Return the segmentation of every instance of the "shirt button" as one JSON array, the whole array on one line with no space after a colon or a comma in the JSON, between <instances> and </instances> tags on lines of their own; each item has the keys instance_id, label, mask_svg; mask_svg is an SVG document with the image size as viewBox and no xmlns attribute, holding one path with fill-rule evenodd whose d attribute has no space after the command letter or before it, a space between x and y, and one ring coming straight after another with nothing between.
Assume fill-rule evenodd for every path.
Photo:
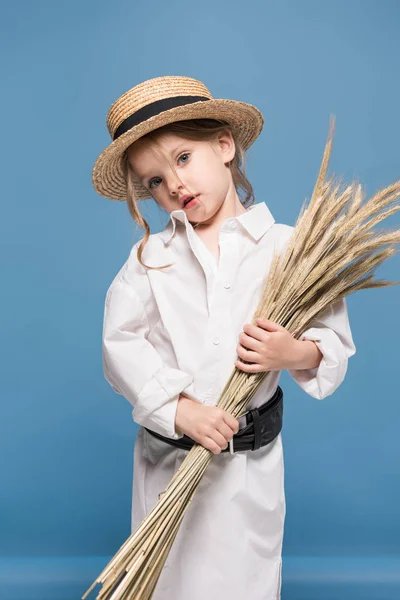
<instances>
[{"instance_id":1,"label":"shirt button","mask_svg":"<svg viewBox=\"0 0 400 600\"><path fill-rule=\"evenodd\" d=\"M237 224L236 220L231 220L230 225L231 229L232 229L236 228Z\"/></svg>"},{"instance_id":2,"label":"shirt button","mask_svg":"<svg viewBox=\"0 0 400 600\"><path fill-rule=\"evenodd\" d=\"M220 343L220 339L219 338L214 338L213 343L213 344L218 345Z\"/></svg>"},{"instance_id":3,"label":"shirt button","mask_svg":"<svg viewBox=\"0 0 400 600\"><path fill-rule=\"evenodd\" d=\"M229 289L230 288L230 284L229 283L225 283L224 286L225 289Z\"/></svg>"}]
</instances>

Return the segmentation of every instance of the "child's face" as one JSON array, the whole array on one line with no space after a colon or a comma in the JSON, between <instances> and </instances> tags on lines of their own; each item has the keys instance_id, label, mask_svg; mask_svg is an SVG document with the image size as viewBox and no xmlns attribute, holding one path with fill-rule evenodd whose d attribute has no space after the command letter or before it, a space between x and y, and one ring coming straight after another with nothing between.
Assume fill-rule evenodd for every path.
<instances>
[{"instance_id":1,"label":"child's face","mask_svg":"<svg viewBox=\"0 0 400 600\"><path fill-rule=\"evenodd\" d=\"M235 195L235 190L230 169L228 164L235 156L235 146L231 133L227 131L217 135L217 139L209 142L187 140L171 132L160 132L157 137L158 142L175 168L175 174L168 160L149 144L148 140L138 140L127 151L129 161L135 175L148 190L153 197L168 213L178 209L183 209L186 213L189 221L194 222L208 221L220 208L228 196ZM195 201L185 207L182 202L182 196L187 195L198 195Z\"/></svg>"}]
</instances>

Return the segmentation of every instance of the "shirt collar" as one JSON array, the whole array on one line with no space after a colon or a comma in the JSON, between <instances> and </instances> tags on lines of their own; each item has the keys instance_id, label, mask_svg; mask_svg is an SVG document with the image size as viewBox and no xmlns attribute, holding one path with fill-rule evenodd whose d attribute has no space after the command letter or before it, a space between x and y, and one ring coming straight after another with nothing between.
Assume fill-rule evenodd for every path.
<instances>
[{"instance_id":1,"label":"shirt collar","mask_svg":"<svg viewBox=\"0 0 400 600\"><path fill-rule=\"evenodd\" d=\"M245 213L227 219L224 222L236 219L247 231L251 235L255 241L258 241L275 222L275 220L265 202L261 202L250 206ZM172 211L168 222L164 230L159 235L167 245L176 232L176 221L179 221L185 225L187 229L192 226L188 220L185 212L182 208Z\"/></svg>"}]
</instances>

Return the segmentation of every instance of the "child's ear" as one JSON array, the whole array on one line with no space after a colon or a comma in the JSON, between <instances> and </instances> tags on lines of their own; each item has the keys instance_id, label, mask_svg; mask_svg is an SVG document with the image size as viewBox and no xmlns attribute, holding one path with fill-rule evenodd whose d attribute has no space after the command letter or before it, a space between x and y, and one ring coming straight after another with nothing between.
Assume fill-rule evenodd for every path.
<instances>
[{"instance_id":1,"label":"child's ear","mask_svg":"<svg viewBox=\"0 0 400 600\"><path fill-rule=\"evenodd\" d=\"M235 155L236 149L234 140L232 134L229 129L219 133L218 138L219 145L220 147L224 162L229 164L233 159Z\"/></svg>"}]
</instances>

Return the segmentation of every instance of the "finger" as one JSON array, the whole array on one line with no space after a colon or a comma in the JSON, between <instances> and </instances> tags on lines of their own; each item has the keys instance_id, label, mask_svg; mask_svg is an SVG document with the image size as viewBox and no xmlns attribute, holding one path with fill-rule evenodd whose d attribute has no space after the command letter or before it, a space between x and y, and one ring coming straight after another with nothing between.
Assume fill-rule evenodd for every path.
<instances>
[{"instance_id":1,"label":"finger","mask_svg":"<svg viewBox=\"0 0 400 600\"><path fill-rule=\"evenodd\" d=\"M225 449L227 447L228 443L224 436L217 430L214 430L210 435L210 436L213 440L221 449Z\"/></svg>"},{"instance_id":2,"label":"finger","mask_svg":"<svg viewBox=\"0 0 400 600\"><path fill-rule=\"evenodd\" d=\"M250 349L250 350L259 351L261 345L261 341L257 339L252 337L246 333L241 333L239 337L239 343L242 347Z\"/></svg>"},{"instance_id":3,"label":"finger","mask_svg":"<svg viewBox=\"0 0 400 600\"><path fill-rule=\"evenodd\" d=\"M259 364L246 364L239 360L236 360L234 364L239 369L249 373L255 373L260 372L264 370Z\"/></svg>"},{"instance_id":4,"label":"finger","mask_svg":"<svg viewBox=\"0 0 400 600\"><path fill-rule=\"evenodd\" d=\"M256 326L249 324L245 324L242 331L250 337L259 341L265 341L266 339L266 335L267 331L260 326Z\"/></svg>"},{"instance_id":5,"label":"finger","mask_svg":"<svg viewBox=\"0 0 400 600\"><path fill-rule=\"evenodd\" d=\"M231 440L234 434L234 433L230 427L224 421L218 426L218 430L227 442Z\"/></svg>"},{"instance_id":6,"label":"finger","mask_svg":"<svg viewBox=\"0 0 400 600\"><path fill-rule=\"evenodd\" d=\"M249 362L258 362L261 358L259 353L254 351L248 350L247 350L239 345L237 349L237 353L240 358Z\"/></svg>"},{"instance_id":7,"label":"finger","mask_svg":"<svg viewBox=\"0 0 400 600\"><path fill-rule=\"evenodd\" d=\"M279 324L267 319L265 319L255 318L256 322L258 326L268 331L274 332L275 331L286 331L286 330L283 326L279 325Z\"/></svg>"},{"instance_id":8,"label":"finger","mask_svg":"<svg viewBox=\"0 0 400 600\"><path fill-rule=\"evenodd\" d=\"M214 454L218 454L221 452L221 448L218 445L212 438L208 437L207 437L203 439L202 443L203 447L209 450Z\"/></svg>"},{"instance_id":9,"label":"finger","mask_svg":"<svg viewBox=\"0 0 400 600\"><path fill-rule=\"evenodd\" d=\"M223 416L225 423L230 427L234 434L238 432L239 428L239 421L229 413L225 412Z\"/></svg>"}]
</instances>

